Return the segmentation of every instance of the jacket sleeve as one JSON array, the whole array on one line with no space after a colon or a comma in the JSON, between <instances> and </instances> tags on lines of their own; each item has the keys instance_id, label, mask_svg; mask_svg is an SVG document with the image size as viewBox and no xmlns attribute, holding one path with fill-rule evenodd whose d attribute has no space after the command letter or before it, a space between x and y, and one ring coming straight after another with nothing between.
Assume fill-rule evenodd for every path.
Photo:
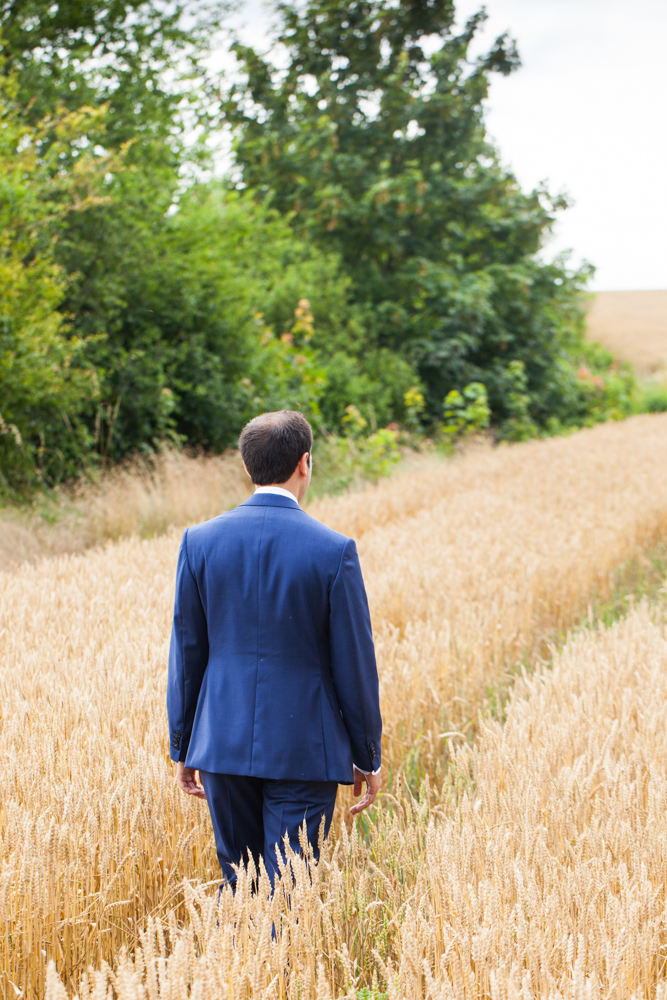
<instances>
[{"instance_id":1,"label":"jacket sleeve","mask_svg":"<svg viewBox=\"0 0 667 1000\"><path fill-rule=\"evenodd\" d=\"M348 539L343 551L339 568L329 595L330 606L329 635L332 675L344 722L351 741L354 764L368 772L377 770L381 763L381 746L382 724L379 701L379 684L368 604L355 542Z\"/></svg>"},{"instance_id":2,"label":"jacket sleeve","mask_svg":"<svg viewBox=\"0 0 667 1000\"><path fill-rule=\"evenodd\" d=\"M183 537L178 557L174 614L168 665L167 703L170 743L170 756L173 761L185 761L191 736L198 698L208 661L209 652L207 622L197 583L188 561L187 529Z\"/></svg>"}]
</instances>

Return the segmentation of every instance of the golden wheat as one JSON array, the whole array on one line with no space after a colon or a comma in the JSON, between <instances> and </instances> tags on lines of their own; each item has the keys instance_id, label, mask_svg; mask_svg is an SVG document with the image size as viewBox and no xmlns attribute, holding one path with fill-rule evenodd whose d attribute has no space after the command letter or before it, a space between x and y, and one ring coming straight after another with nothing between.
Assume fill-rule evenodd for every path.
<instances>
[{"instance_id":1,"label":"golden wheat","mask_svg":"<svg viewBox=\"0 0 667 1000\"><path fill-rule=\"evenodd\" d=\"M599 292L592 298L587 319L587 330L589 338L600 342L609 350L623 359L632 362L643 376L665 376L667 372L667 290L653 291L615 291Z\"/></svg>"},{"instance_id":2,"label":"golden wheat","mask_svg":"<svg viewBox=\"0 0 667 1000\"><path fill-rule=\"evenodd\" d=\"M198 886L217 877L206 808L176 793L167 754L164 687L177 532L143 542L134 538L79 556L62 557L0 575L0 619L3 795L0 811L0 916L7 930L0 943L0 969L6 996L63 996L77 991L102 999L113 971L116 992L124 997L185 997L196 978L195 996L319 996L374 985L402 997L447 990L446 970L456 996L491 995L473 979L449 927L462 936L487 896L464 888L473 862L488 872L493 859L478 852L476 817L493 806L460 790L490 767L496 753L446 772L447 790L442 791L442 768L458 736L441 737L442 732L468 728L519 658L544 652L549 638L576 620L592 597L611 594L616 568L667 537L667 418L659 415L601 427L567 438L471 453L451 462L431 462L359 493L313 504L312 513L358 538L377 639L387 740L387 770L435 779L439 792L416 803L394 783L365 842L339 822L339 836L310 878L300 860L271 905L245 889L216 905ZM494 998L512 994L519 972L494 959ZM449 857L466 858L454 903L446 897ZM444 964L443 940L463 970ZM95 982L81 980L88 964L98 969ZM619 787L628 808L638 810L630 792ZM566 952L560 973L575 975ZM575 965L580 948L576 934L570 948ZM535 844L522 846L528 864ZM548 916L535 911L530 926ZM56 963L46 986L47 962ZM557 870L568 873L567 855Z\"/></svg>"},{"instance_id":3,"label":"golden wheat","mask_svg":"<svg viewBox=\"0 0 667 1000\"><path fill-rule=\"evenodd\" d=\"M318 868L294 857L273 900L265 873L254 897L244 876L235 898L228 889L220 897L186 885L187 926L179 930L174 919L148 921L133 958L121 953L115 972L106 965L82 984L81 997L105 997L109 983L120 1000L197 997L203 1000L354 997L363 984L393 1000L463 1000L549 997L567 1000L620 1000L667 996L667 832L667 634L643 608L607 632L583 635L568 645L553 671L524 682L510 704L505 725L487 723L476 748L457 751L444 795L431 807L427 794L380 818L368 845L344 833L336 845L328 844ZM67 998L53 964L48 971L47 1000Z\"/></svg>"},{"instance_id":4,"label":"golden wheat","mask_svg":"<svg viewBox=\"0 0 667 1000\"><path fill-rule=\"evenodd\" d=\"M477 450L452 463L435 464L428 473L386 481L365 493L319 503L313 512L334 527L358 538L380 660L386 739L385 759L399 767L416 751L432 773L438 765L441 732L473 726L482 699L502 697L508 671L525 658L540 654L552 636L565 630L584 613L589 602L608 598L614 589L614 570L667 537L667 416L641 417L622 424L601 426L566 439L530 442L518 448Z\"/></svg>"}]
</instances>

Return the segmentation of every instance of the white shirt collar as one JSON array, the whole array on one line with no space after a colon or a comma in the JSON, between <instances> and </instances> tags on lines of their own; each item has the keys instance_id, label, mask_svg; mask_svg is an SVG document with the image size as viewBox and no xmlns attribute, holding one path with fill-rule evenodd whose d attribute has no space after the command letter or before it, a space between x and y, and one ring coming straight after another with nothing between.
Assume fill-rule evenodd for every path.
<instances>
[{"instance_id":1,"label":"white shirt collar","mask_svg":"<svg viewBox=\"0 0 667 1000\"><path fill-rule=\"evenodd\" d=\"M255 494L262 493L279 495L287 498L293 500L298 503L298 501L295 495L289 491L277 486L258 486L255 490Z\"/></svg>"}]
</instances>

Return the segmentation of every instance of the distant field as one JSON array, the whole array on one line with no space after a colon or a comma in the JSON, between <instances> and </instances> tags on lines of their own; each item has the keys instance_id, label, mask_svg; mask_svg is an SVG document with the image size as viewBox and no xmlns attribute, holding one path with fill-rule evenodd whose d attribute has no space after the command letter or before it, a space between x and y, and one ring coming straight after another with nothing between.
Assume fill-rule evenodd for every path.
<instances>
[{"instance_id":1,"label":"distant field","mask_svg":"<svg viewBox=\"0 0 667 1000\"><path fill-rule=\"evenodd\" d=\"M598 341L621 358L632 362L643 376L667 374L667 290L648 291L614 291L598 292L591 304L588 321L588 338Z\"/></svg>"}]
</instances>

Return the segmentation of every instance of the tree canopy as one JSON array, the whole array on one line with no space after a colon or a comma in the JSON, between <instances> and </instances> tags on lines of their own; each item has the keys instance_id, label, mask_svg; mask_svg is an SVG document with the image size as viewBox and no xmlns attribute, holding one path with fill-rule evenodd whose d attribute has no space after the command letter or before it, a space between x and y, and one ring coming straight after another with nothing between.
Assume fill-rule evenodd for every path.
<instances>
[{"instance_id":1,"label":"tree canopy","mask_svg":"<svg viewBox=\"0 0 667 1000\"><path fill-rule=\"evenodd\" d=\"M61 105L71 110L88 105L106 105L105 141L113 145L131 140L181 135L185 121L183 113L187 108L201 111L207 101L209 81L201 59L216 40L230 4L224 0L198 0L193 4L177 0L28 0L0 2L0 49L6 72L12 73L18 84L17 98L34 124Z\"/></svg>"}]
</instances>

